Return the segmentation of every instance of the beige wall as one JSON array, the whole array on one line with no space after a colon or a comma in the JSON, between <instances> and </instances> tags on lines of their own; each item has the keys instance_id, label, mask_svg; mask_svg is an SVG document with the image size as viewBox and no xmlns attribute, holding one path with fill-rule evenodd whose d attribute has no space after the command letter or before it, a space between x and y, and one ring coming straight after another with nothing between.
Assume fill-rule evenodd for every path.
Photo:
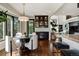
<instances>
[{"instance_id":1,"label":"beige wall","mask_svg":"<svg viewBox=\"0 0 79 59\"><path fill-rule=\"evenodd\" d=\"M27 22L25 21L21 21L20 24L20 32L23 34L25 31L27 34Z\"/></svg>"}]
</instances>

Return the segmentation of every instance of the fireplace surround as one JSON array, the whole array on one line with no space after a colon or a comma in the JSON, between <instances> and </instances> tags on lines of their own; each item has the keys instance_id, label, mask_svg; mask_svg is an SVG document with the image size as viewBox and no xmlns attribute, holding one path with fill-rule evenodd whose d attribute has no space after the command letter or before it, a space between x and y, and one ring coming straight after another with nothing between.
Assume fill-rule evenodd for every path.
<instances>
[{"instance_id":1,"label":"fireplace surround","mask_svg":"<svg viewBox=\"0 0 79 59\"><path fill-rule=\"evenodd\" d=\"M43 39L41 40L46 39L48 40L49 38L49 32L36 32L38 36L38 39Z\"/></svg>"}]
</instances>

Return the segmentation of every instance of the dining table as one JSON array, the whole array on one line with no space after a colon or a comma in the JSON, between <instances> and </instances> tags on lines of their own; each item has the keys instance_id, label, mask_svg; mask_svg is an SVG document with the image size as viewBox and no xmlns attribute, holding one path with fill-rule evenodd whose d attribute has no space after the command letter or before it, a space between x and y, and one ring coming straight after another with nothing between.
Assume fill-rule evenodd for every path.
<instances>
[{"instance_id":1,"label":"dining table","mask_svg":"<svg viewBox=\"0 0 79 59\"><path fill-rule=\"evenodd\" d=\"M21 46L20 47L23 51L25 48L25 43L27 43L31 40L30 39L29 37L23 37L21 39L20 37Z\"/></svg>"}]
</instances>

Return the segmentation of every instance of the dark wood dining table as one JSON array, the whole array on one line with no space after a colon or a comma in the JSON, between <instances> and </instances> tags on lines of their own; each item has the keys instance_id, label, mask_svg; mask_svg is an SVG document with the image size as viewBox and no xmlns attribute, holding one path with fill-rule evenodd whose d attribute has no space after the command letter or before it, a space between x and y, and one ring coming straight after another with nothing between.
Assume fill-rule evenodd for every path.
<instances>
[{"instance_id":1,"label":"dark wood dining table","mask_svg":"<svg viewBox=\"0 0 79 59\"><path fill-rule=\"evenodd\" d=\"M25 43L27 43L31 40L30 39L29 37L23 37L25 38L20 38L21 46L20 47L23 51L25 48Z\"/></svg>"}]
</instances>

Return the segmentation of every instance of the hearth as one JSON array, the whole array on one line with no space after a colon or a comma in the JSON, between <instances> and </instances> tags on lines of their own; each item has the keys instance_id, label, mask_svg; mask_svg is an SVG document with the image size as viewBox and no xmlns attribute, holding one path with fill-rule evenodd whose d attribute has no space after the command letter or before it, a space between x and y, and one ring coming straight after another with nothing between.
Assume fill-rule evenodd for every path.
<instances>
[{"instance_id":1,"label":"hearth","mask_svg":"<svg viewBox=\"0 0 79 59\"><path fill-rule=\"evenodd\" d=\"M49 32L36 32L38 36L38 39L49 39Z\"/></svg>"}]
</instances>

